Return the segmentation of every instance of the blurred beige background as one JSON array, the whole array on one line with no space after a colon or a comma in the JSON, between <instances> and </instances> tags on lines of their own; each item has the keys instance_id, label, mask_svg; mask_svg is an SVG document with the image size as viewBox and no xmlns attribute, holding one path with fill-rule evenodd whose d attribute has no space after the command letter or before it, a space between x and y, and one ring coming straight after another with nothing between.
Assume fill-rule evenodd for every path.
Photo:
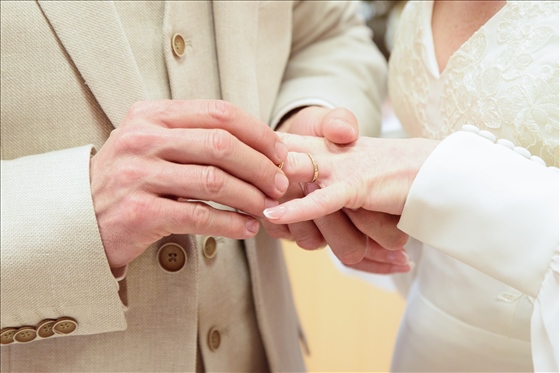
<instances>
[{"instance_id":1,"label":"blurred beige background","mask_svg":"<svg viewBox=\"0 0 560 373\"><path fill-rule=\"evenodd\" d=\"M306 251L299 248L293 242L283 241L284 251L291 279L296 304L311 353L306 359L307 369L311 372L388 372L394 344L405 302L401 296L396 293L390 293L375 287L362 280L346 275L336 268L327 249L312 251Z\"/></svg>"},{"instance_id":2,"label":"blurred beige background","mask_svg":"<svg viewBox=\"0 0 560 373\"><path fill-rule=\"evenodd\" d=\"M305 251L292 242L283 241L284 251L290 275L296 304L311 354L305 357L308 372L388 372L400 320L404 310L405 300L395 292L388 292L350 275L344 273L336 267L328 249L313 251ZM405 1L366 0L362 2L361 12L374 33L374 40L382 53L389 59L392 40ZM382 137L405 137L401 127L391 108L390 102L386 101L383 106Z\"/></svg>"}]
</instances>

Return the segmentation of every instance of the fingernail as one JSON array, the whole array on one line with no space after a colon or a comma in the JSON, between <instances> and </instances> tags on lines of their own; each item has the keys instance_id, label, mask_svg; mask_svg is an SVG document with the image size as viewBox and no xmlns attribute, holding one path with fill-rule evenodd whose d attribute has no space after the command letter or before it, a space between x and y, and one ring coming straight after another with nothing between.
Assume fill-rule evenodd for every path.
<instances>
[{"instance_id":1,"label":"fingernail","mask_svg":"<svg viewBox=\"0 0 560 373\"><path fill-rule=\"evenodd\" d=\"M259 224L256 219L251 219L247 221L246 225L246 229L251 233L257 233L259 230Z\"/></svg>"},{"instance_id":2,"label":"fingernail","mask_svg":"<svg viewBox=\"0 0 560 373\"><path fill-rule=\"evenodd\" d=\"M305 194L307 195L311 193L316 190L320 189L319 185L318 185L315 183L307 183L305 187Z\"/></svg>"},{"instance_id":3,"label":"fingernail","mask_svg":"<svg viewBox=\"0 0 560 373\"><path fill-rule=\"evenodd\" d=\"M271 208L279 205L279 202L276 200L271 200L273 199L266 198L265 201L265 208Z\"/></svg>"},{"instance_id":4,"label":"fingernail","mask_svg":"<svg viewBox=\"0 0 560 373\"><path fill-rule=\"evenodd\" d=\"M275 185L278 190L282 193L284 193L287 189L289 184L289 180L288 179L283 173L279 172L278 172L275 177Z\"/></svg>"},{"instance_id":5,"label":"fingernail","mask_svg":"<svg viewBox=\"0 0 560 373\"><path fill-rule=\"evenodd\" d=\"M283 143L279 141L277 141L275 145L275 151L278 158L278 159L282 161L286 159L288 153L288 149L286 145Z\"/></svg>"},{"instance_id":6,"label":"fingernail","mask_svg":"<svg viewBox=\"0 0 560 373\"><path fill-rule=\"evenodd\" d=\"M281 217L285 215L287 211L286 207L282 206L276 206L278 207L268 208L263 211L263 213L267 218L272 220L281 218Z\"/></svg>"},{"instance_id":7,"label":"fingernail","mask_svg":"<svg viewBox=\"0 0 560 373\"><path fill-rule=\"evenodd\" d=\"M346 121L335 118L332 121L333 126L338 128L340 130L345 132L343 133L349 133L353 135L353 136L356 135L356 128L352 125Z\"/></svg>"}]
</instances>

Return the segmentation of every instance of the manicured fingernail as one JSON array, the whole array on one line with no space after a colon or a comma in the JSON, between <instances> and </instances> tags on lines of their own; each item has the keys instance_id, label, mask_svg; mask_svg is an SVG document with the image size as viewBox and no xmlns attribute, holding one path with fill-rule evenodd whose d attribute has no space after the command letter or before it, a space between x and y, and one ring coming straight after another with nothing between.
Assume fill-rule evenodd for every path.
<instances>
[{"instance_id":1,"label":"manicured fingernail","mask_svg":"<svg viewBox=\"0 0 560 373\"><path fill-rule=\"evenodd\" d=\"M284 193L287 189L289 184L289 180L288 179L282 172L278 172L275 177L275 185L278 190L282 193Z\"/></svg>"},{"instance_id":2,"label":"manicured fingernail","mask_svg":"<svg viewBox=\"0 0 560 373\"><path fill-rule=\"evenodd\" d=\"M246 228L249 232L253 233L257 233L259 230L259 223L254 219L249 219L246 224Z\"/></svg>"},{"instance_id":3,"label":"manicured fingernail","mask_svg":"<svg viewBox=\"0 0 560 373\"><path fill-rule=\"evenodd\" d=\"M272 220L281 218L281 217L285 215L287 211L286 207L282 206L278 206L278 207L269 208L265 209L263 213L267 218Z\"/></svg>"},{"instance_id":4,"label":"manicured fingernail","mask_svg":"<svg viewBox=\"0 0 560 373\"><path fill-rule=\"evenodd\" d=\"M286 159L288 153L288 149L287 146L283 143L279 141L277 141L275 145L275 151L278 158L282 161Z\"/></svg>"},{"instance_id":5,"label":"manicured fingernail","mask_svg":"<svg viewBox=\"0 0 560 373\"><path fill-rule=\"evenodd\" d=\"M266 198L265 201L265 208L271 208L279 205L279 202L276 200L271 200L273 199Z\"/></svg>"}]
</instances>

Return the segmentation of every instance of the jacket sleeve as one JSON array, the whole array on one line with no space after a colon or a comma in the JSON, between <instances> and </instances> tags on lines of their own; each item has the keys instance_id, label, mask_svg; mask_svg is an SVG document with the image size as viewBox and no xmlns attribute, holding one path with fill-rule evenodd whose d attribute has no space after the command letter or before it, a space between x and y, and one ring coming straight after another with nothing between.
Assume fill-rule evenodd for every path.
<instances>
[{"instance_id":1,"label":"jacket sleeve","mask_svg":"<svg viewBox=\"0 0 560 373\"><path fill-rule=\"evenodd\" d=\"M286 113L300 106L313 104L337 107L344 107L352 111L358 119L361 135L378 136L381 122L381 103L384 97L386 81L386 61L372 42L371 32L357 12L357 2L349 2L301 1L294 4L292 24L292 36L291 55L286 67L279 93L273 112L273 124L277 123Z\"/></svg>"},{"instance_id":2,"label":"jacket sleeve","mask_svg":"<svg viewBox=\"0 0 560 373\"><path fill-rule=\"evenodd\" d=\"M535 301L531 324L531 333L534 363L536 371L558 371L558 290L559 220L559 173L556 167L547 167L541 159L530 155L524 148L514 147L510 142L496 141L489 133L460 131L442 141L423 165L412 185L398 227L411 236L453 257L526 294Z\"/></svg>"},{"instance_id":3,"label":"jacket sleeve","mask_svg":"<svg viewBox=\"0 0 560 373\"><path fill-rule=\"evenodd\" d=\"M126 325L122 303L118 294L118 284L109 267L99 233L91 196L89 177L89 162L93 146L76 148L2 161L1 166L1 292L2 296L1 311L2 345L62 336L100 333L125 329ZM55 333L39 328L44 320Z\"/></svg>"}]
</instances>

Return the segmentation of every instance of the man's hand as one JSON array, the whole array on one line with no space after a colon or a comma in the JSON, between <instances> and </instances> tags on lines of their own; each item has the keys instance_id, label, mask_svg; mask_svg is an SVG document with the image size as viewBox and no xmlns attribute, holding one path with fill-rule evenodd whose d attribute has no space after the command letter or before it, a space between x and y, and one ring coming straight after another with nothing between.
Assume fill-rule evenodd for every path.
<instances>
[{"instance_id":1,"label":"man's hand","mask_svg":"<svg viewBox=\"0 0 560 373\"><path fill-rule=\"evenodd\" d=\"M388 274L402 272L407 272L410 270L409 259L405 252L404 246L408 240L408 235L397 228L399 216L367 210L361 208L356 210L343 209L344 211L357 229L368 237L368 246L364 259L358 263L352 264L347 266L356 269L372 273L381 274Z\"/></svg>"},{"instance_id":2,"label":"man's hand","mask_svg":"<svg viewBox=\"0 0 560 373\"><path fill-rule=\"evenodd\" d=\"M101 236L111 268L123 267L143 252L150 244L169 234L208 234L240 239L254 236L259 230L259 223L253 216L262 217L263 208L277 205L277 201L288 189L288 179L277 166L286 159L287 149L272 130L262 122L226 102L213 100L191 101L158 101L137 103L130 110L120 127L112 132L108 140L91 160L91 182L93 201ZM247 214L215 209L202 202L208 200L236 208Z\"/></svg>"},{"instance_id":3,"label":"man's hand","mask_svg":"<svg viewBox=\"0 0 560 373\"><path fill-rule=\"evenodd\" d=\"M328 244L333 252L342 263L349 265L357 264L361 266L366 265L368 271L378 273L388 273L408 271L407 259L402 247L406 241L407 236L396 228L396 222L394 228L381 230L376 227L383 225L388 228L387 220L384 216L366 210L348 213L340 210L325 216L307 221L285 225L272 224L263 218L262 224L272 237L294 240L300 247L312 250ZM342 146L349 145L358 139L358 124L354 114L343 108L331 109L316 107L309 107L301 110L283 123L279 131L308 136L323 137L325 141ZM313 185L305 183L291 183L287 193L279 202L284 202L304 197L305 189Z\"/></svg>"}]
</instances>

